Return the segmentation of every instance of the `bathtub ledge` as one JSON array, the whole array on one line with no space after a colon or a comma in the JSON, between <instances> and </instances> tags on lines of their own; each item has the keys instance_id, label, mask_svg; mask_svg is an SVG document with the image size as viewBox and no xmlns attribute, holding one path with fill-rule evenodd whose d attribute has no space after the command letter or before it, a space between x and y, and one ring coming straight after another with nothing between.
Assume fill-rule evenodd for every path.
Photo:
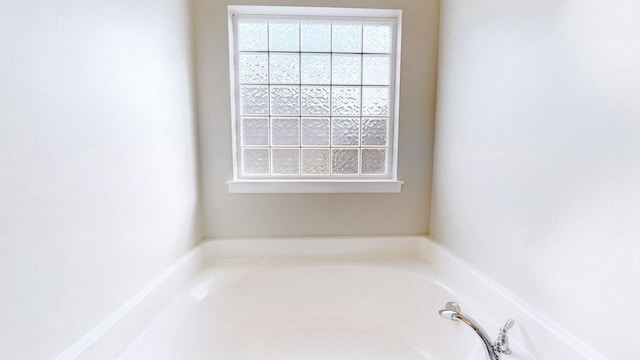
<instances>
[{"instance_id":1,"label":"bathtub ledge","mask_svg":"<svg viewBox=\"0 0 640 360\"><path fill-rule=\"evenodd\" d=\"M451 251L428 237L420 236L382 236L378 237L332 237L241 239L213 239L203 241L150 283L141 291L55 359L59 360L78 359L118 358L139 335L162 309L202 268L232 260L263 260L318 258L362 259L367 258L411 258L425 261L443 283L460 295L461 304L464 308L463 299L470 299L481 308L468 309L491 335L509 318L516 319L516 326L509 332L515 354L504 358L514 360L533 357L543 359L577 359L606 360L604 356L557 324L552 320L464 261Z\"/></svg>"}]
</instances>

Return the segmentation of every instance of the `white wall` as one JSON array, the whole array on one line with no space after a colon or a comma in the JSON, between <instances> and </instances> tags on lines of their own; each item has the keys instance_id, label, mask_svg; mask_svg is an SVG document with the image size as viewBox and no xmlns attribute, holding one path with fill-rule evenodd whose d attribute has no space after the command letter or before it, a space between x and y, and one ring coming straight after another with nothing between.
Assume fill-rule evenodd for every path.
<instances>
[{"instance_id":1,"label":"white wall","mask_svg":"<svg viewBox=\"0 0 640 360\"><path fill-rule=\"evenodd\" d=\"M188 5L184 0L59 0L2 0L0 8L0 359L50 359L59 354L137 292L149 281L192 246L199 238L196 163Z\"/></svg>"},{"instance_id":2,"label":"white wall","mask_svg":"<svg viewBox=\"0 0 640 360\"><path fill-rule=\"evenodd\" d=\"M198 91L204 216L206 237L288 236L391 234L426 234L428 230L433 129L435 109L435 87L437 52L438 0L317 0L313 1L287 0L276 1L268 0L242 1L196 0L196 16ZM405 181L401 194L228 194L226 181L233 179L232 169L227 11L228 4L332 6L337 7L403 8L402 71L401 80L399 166L398 178Z\"/></svg>"},{"instance_id":3,"label":"white wall","mask_svg":"<svg viewBox=\"0 0 640 360\"><path fill-rule=\"evenodd\" d=\"M629 0L564 0L560 1L466 0L446 0L442 4L440 66L431 234L437 239L611 359L637 359L637 325L640 321L640 167L640 21L640 2Z\"/></svg>"}]
</instances>

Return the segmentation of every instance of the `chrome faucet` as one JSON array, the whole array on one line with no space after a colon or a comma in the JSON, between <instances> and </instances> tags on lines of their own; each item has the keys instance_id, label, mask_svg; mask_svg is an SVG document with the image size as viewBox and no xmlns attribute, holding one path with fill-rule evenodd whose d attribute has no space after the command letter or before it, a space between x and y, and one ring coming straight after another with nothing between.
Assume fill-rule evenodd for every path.
<instances>
[{"instance_id":1,"label":"chrome faucet","mask_svg":"<svg viewBox=\"0 0 640 360\"><path fill-rule=\"evenodd\" d=\"M489 336L487 334L480 326L480 325L467 315L461 312L460 307L456 302L448 302L445 307L445 309L439 311L440 316L444 318L456 321L459 320L470 326L481 339L486 350L488 358L491 360L500 360L502 354L511 354L507 335L507 331L514 325L515 321L510 318L500 330L497 339L492 343Z\"/></svg>"}]
</instances>

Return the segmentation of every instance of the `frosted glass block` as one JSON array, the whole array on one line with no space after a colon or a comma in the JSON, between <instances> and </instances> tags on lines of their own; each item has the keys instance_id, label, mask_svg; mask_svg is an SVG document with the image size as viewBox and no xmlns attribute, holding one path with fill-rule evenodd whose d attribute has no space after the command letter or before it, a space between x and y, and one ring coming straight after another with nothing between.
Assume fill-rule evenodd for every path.
<instances>
[{"instance_id":1,"label":"frosted glass block","mask_svg":"<svg viewBox=\"0 0 640 360\"><path fill-rule=\"evenodd\" d=\"M264 84L268 83L268 58L266 54L251 54L243 53L239 55L239 79L240 83L255 84Z\"/></svg>"},{"instance_id":2,"label":"frosted glass block","mask_svg":"<svg viewBox=\"0 0 640 360\"><path fill-rule=\"evenodd\" d=\"M362 116L389 116L389 87L364 87L362 90Z\"/></svg>"},{"instance_id":3,"label":"frosted glass block","mask_svg":"<svg viewBox=\"0 0 640 360\"><path fill-rule=\"evenodd\" d=\"M341 175L358 175L359 159L358 149L332 149L332 174Z\"/></svg>"},{"instance_id":4,"label":"frosted glass block","mask_svg":"<svg viewBox=\"0 0 640 360\"><path fill-rule=\"evenodd\" d=\"M240 109L242 115L269 115L269 90L268 86L245 85L240 87Z\"/></svg>"},{"instance_id":5,"label":"frosted glass block","mask_svg":"<svg viewBox=\"0 0 640 360\"><path fill-rule=\"evenodd\" d=\"M386 55L364 55L362 67L363 67L362 83L365 85L390 85L390 57Z\"/></svg>"},{"instance_id":6,"label":"frosted glass block","mask_svg":"<svg viewBox=\"0 0 640 360\"><path fill-rule=\"evenodd\" d=\"M388 139L388 119L374 119L364 118L362 121L362 125L361 129L362 133L362 145L365 146L369 145L386 146Z\"/></svg>"},{"instance_id":7,"label":"frosted glass block","mask_svg":"<svg viewBox=\"0 0 640 360\"><path fill-rule=\"evenodd\" d=\"M254 20L242 19L237 21L237 28L238 50L241 51L268 51L268 24L266 20Z\"/></svg>"},{"instance_id":8,"label":"frosted glass block","mask_svg":"<svg viewBox=\"0 0 640 360\"><path fill-rule=\"evenodd\" d=\"M269 51L299 51L299 21L285 20L269 20Z\"/></svg>"},{"instance_id":9,"label":"frosted glass block","mask_svg":"<svg viewBox=\"0 0 640 360\"><path fill-rule=\"evenodd\" d=\"M301 86L301 112L303 116L307 115L324 116L330 115L330 87L326 86L322 87L317 87Z\"/></svg>"},{"instance_id":10,"label":"frosted glass block","mask_svg":"<svg viewBox=\"0 0 640 360\"><path fill-rule=\"evenodd\" d=\"M334 54L332 60L332 83L338 85L357 85L361 84L361 63L362 59L361 55L354 55Z\"/></svg>"},{"instance_id":11,"label":"frosted glass block","mask_svg":"<svg viewBox=\"0 0 640 360\"><path fill-rule=\"evenodd\" d=\"M301 21L301 51L306 52L331 52L331 21Z\"/></svg>"},{"instance_id":12,"label":"frosted glass block","mask_svg":"<svg viewBox=\"0 0 640 360\"><path fill-rule=\"evenodd\" d=\"M299 115L300 111L300 88L297 86L271 86L271 115Z\"/></svg>"},{"instance_id":13,"label":"frosted glass block","mask_svg":"<svg viewBox=\"0 0 640 360\"><path fill-rule=\"evenodd\" d=\"M363 26L363 53L391 53L392 35L392 23L376 23L369 24L365 23Z\"/></svg>"},{"instance_id":14,"label":"frosted glass block","mask_svg":"<svg viewBox=\"0 0 640 360\"><path fill-rule=\"evenodd\" d=\"M242 118L241 121L242 124L241 129L241 135L242 145L266 146L269 145L269 118Z\"/></svg>"},{"instance_id":15,"label":"frosted glass block","mask_svg":"<svg viewBox=\"0 0 640 360\"><path fill-rule=\"evenodd\" d=\"M341 145L345 145L356 146L359 144L360 132L360 122L358 118L332 118L331 130L332 146Z\"/></svg>"},{"instance_id":16,"label":"frosted glass block","mask_svg":"<svg viewBox=\"0 0 640 360\"><path fill-rule=\"evenodd\" d=\"M301 54L301 80L302 84L330 84L331 80L331 56L328 54Z\"/></svg>"},{"instance_id":17,"label":"frosted glass block","mask_svg":"<svg viewBox=\"0 0 640 360\"><path fill-rule=\"evenodd\" d=\"M302 175L329 175L330 171L330 149L302 149Z\"/></svg>"},{"instance_id":18,"label":"frosted glass block","mask_svg":"<svg viewBox=\"0 0 640 360\"><path fill-rule=\"evenodd\" d=\"M332 87L332 115L337 116L360 116L360 111L361 91L360 87Z\"/></svg>"},{"instance_id":19,"label":"frosted glass block","mask_svg":"<svg viewBox=\"0 0 640 360\"><path fill-rule=\"evenodd\" d=\"M242 154L242 170L244 175L269 175L269 149L244 149Z\"/></svg>"},{"instance_id":20,"label":"frosted glass block","mask_svg":"<svg viewBox=\"0 0 640 360\"><path fill-rule=\"evenodd\" d=\"M328 146L330 143L330 122L329 118L302 118L301 135L301 141L303 146Z\"/></svg>"},{"instance_id":21,"label":"frosted glass block","mask_svg":"<svg viewBox=\"0 0 640 360\"><path fill-rule=\"evenodd\" d=\"M298 118L272 118L272 145L300 145L300 127Z\"/></svg>"},{"instance_id":22,"label":"frosted glass block","mask_svg":"<svg viewBox=\"0 0 640 360\"><path fill-rule=\"evenodd\" d=\"M386 149L362 149L362 169L361 173L364 174L377 175L381 175L386 174Z\"/></svg>"},{"instance_id":23,"label":"frosted glass block","mask_svg":"<svg viewBox=\"0 0 640 360\"><path fill-rule=\"evenodd\" d=\"M333 22L332 29L332 52L360 53L362 48L362 24L358 22Z\"/></svg>"},{"instance_id":24,"label":"frosted glass block","mask_svg":"<svg viewBox=\"0 0 640 360\"><path fill-rule=\"evenodd\" d=\"M272 173L274 175L299 175L300 171L300 149L272 149L272 162L273 166Z\"/></svg>"},{"instance_id":25,"label":"frosted glass block","mask_svg":"<svg viewBox=\"0 0 640 360\"><path fill-rule=\"evenodd\" d=\"M295 84L299 83L299 76L300 72L299 63L299 54L272 54L270 56L269 66L270 70L270 82L277 84Z\"/></svg>"}]
</instances>

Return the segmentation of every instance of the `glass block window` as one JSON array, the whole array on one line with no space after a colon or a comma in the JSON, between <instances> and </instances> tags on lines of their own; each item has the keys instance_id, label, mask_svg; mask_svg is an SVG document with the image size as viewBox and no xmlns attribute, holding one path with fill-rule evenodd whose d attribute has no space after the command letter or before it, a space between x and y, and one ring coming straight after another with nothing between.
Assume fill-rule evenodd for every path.
<instances>
[{"instance_id":1,"label":"glass block window","mask_svg":"<svg viewBox=\"0 0 640 360\"><path fill-rule=\"evenodd\" d=\"M232 18L233 70L232 88L235 96L234 118L236 170L236 178L395 178L394 132L397 124L396 67L397 17L314 16L311 7L308 15L284 15L234 14Z\"/></svg>"}]
</instances>

